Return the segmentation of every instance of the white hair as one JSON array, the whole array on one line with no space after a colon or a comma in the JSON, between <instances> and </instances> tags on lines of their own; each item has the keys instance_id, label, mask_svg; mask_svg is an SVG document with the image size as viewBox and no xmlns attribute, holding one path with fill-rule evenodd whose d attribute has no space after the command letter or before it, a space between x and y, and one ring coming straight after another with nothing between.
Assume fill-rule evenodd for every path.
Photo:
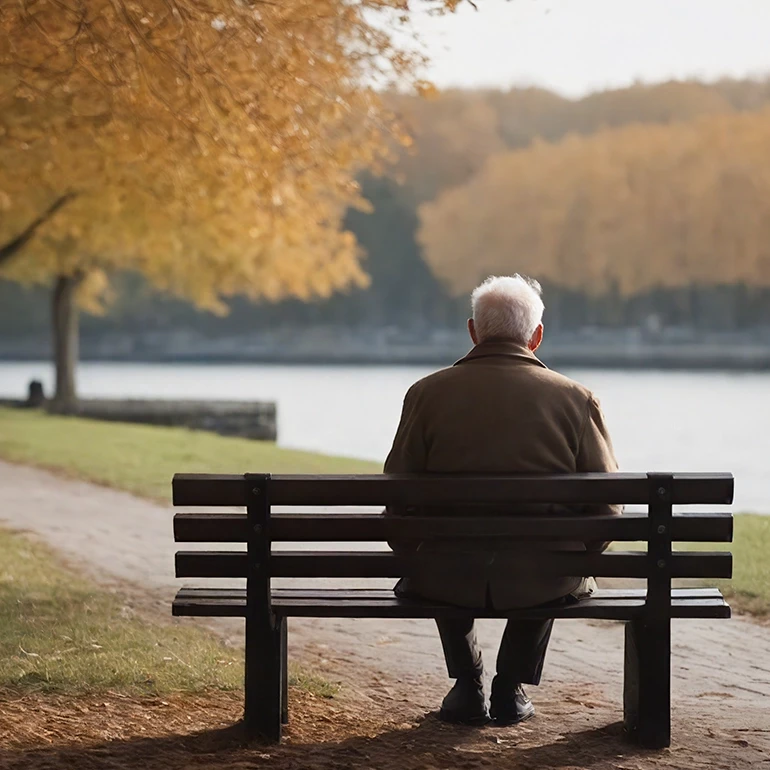
<instances>
[{"instance_id":1,"label":"white hair","mask_svg":"<svg viewBox=\"0 0 770 770\"><path fill-rule=\"evenodd\" d=\"M479 342L494 339L510 340L525 345L529 342L538 326L542 321L544 306L541 296L542 290L538 281L516 274L512 276L490 276L472 292L471 299L474 324Z\"/></svg>"}]
</instances>

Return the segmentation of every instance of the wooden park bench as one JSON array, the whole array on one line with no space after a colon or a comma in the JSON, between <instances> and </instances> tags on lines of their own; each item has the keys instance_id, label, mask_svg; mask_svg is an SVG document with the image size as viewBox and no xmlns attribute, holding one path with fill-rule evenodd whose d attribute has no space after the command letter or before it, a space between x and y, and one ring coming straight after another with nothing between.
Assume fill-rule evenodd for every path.
<instances>
[{"instance_id":1,"label":"wooden park bench","mask_svg":"<svg viewBox=\"0 0 770 770\"><path fill-rule=\"evenodd\" d=\"M629 735L645 747L658 748L670 745L671 619L728 618L731 611L717 588L672 588L672 578L729 578L733 569L731 553L672 552L672 542L731 542L733 525L731 513L673 513L672 506L699 504L731 504L734 480L730 474L595 474L548 476L297 476L260 474L232 475L177 474L172 482L175 506L245 507L246 513L176 513L174 521L175 540L184 543L246 543L246 551L181 551L176 554L176 576L182 578L246 578L246 588L183 587L173 602L173 615L245 617L245 724L248 734L277 742L287 718L287 617L383 618L491 617L504 618L594 618L625 621L624 724ZM551 574L646 580L646 588L602 588L590 598L568 606L503 611L466 609L425 601L396 598L391 590L329 587L272 588L271 578L396 578L409 574L410 562L390 551L329 551L322 543L359 541L378 542L408 538L428 539L435 537L506 538L524 541L646 541L647 550L594 552L539 551L535 563L521 563L523 573L534 568ZM302 512L302 507L383 506L512 505L530 504L606 504L645 505L647 510L618 517L554 516L386 516L378 513ZM272 550L273 542L319 543L308 550ZM272 512L272 506L288 507L292 512Z\"/></svg>"}]
</instances>

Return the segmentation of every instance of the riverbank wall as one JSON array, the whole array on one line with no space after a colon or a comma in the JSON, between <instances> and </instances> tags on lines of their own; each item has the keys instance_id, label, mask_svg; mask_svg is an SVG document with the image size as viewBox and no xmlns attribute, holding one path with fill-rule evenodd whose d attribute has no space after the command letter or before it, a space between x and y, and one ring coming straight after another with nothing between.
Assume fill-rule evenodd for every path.
<instances>
[{"instance_id":1,"label":"riverbank wall","mask_svg":"<svg viewBox=\"0 0 770 770\"><path fill-rule=\"evenodd\" d=\"M270 441L277 441L277 411L275 403L267 402L136 399L81 399L74 413L78 416L97 420L179 427L213 432L220 435ZM0 399L0 406L10 406L20 408L41 408L54 414L57 408L50 402L45 402L38 407L31 407L27 401Z\"/></svg>"}]
</instances>

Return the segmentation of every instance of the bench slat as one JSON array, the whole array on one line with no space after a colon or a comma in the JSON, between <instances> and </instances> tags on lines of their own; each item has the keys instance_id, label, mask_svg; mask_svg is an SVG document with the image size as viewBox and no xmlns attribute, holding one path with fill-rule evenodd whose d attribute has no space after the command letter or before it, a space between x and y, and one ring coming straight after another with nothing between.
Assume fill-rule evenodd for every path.
<instances>
[{"instance_id":1,"label":"bench slat","mask_svg":"<svg viewBox=\"0 0 770 770\"><path fill-rule=\"evenodd\" d=\"M359 599L374 600L393 598L394 594L392 588L341 588L295 587L274 587L271 591L273 598L290 599L302 599L355 600ZM215 600L240 599L245 596L245 588L233 587L203 587L183 586L178 592L177 597L188 599L193 598ZM596 590L591 598L595 601L608 601L646 598L646 588L609 588L603 587ZM671 589L672 598L683 599L706 599L723 598L720 589L713 587L681 587Z\"/></svg>"},{"instance_id":2,"label":"bench slat","mask_svg":"<svg viewBox=\"0 0 770 770\"><path fill-rule=\"evenodd\" d=\"M391 552L296 551L274 552L270 560L270 574L274 577L292 577L315 578L329 577L352 578L396 578L409 574L410 562ZM612 551L603 553L573 552L546 552L528 557L517 555L517 566L523 574L541 573L561 576L578 575L604 577L645 578L649 570L648 555L643 552L623 552ZM246 577L248 569L248 560L246 552L181 551L176 554L176 577L189 577L223 578ZM672 577L729 578L732 574L732 553L677 552L672 555ZM456 559L447 556L444 568L456 573Z\"/></svg>"},{"instance_id":3,"label":"bench slat","mask_svg":"<svg viewBox=\"0 0 770 770\"><path fill-rule=\"evenodd\" d=\"M518 617L595 618L627 620L639 613L644 606L645 589L620 589L610 592L603 588L590 598L573 605L554 608L532 608L503 612L457 608L425 601L395 598L390 590L368 589L346 592L347 596L343 598L337 589L273 589L272 600L274 610L278 615L312 617L395 617L408 618L465 617L471 614L477 617ZM246 589L210 589L182 588L173 603L173 615L244 617L246 609ZM730 616L730 609L717 589L688 588L672 590L672 616L676 618L722 618Z\"/></svg>"},{"instance_id":4,"label":"bench slat","mask_svg":"<svg viewBox=\"0 0 770 770\"><path fill-rule=\"evenodd\" d=\"M539 503L588 504L646 504L649 499L649 482L646 474L566 474L529 476L486 476L336 475L273 475L270 482L270 500L273 505L381 505ZM172 485L174 505L241 506L248 503L248 491L242 475L175 474ZM677 504L728 504L732 502L734 483L732 474L674 474L672 503Z\"/></svg>"},{"instance_id":5,"label":"bench slat","mask_svg":"<svg viewBox=\"0 0 770 770\"><path fill-rule=\"evenodd\" d=\"M471 613L461 608L447 608L423 607L417 602L403 608L403 602L408 600L392 599L387 602L307 602L278 599L273 606L275 614L298 617L414 617L421 618L448 617L466 617ZM586 618L626 620L642 612L645 606L644 600L620 600L613 602L595 603L589 598L583 606L566 606L561 608L533 609L509 613L499 613L495 611L473 611L475 617L565 618ZM730 617L723 600L708 600L672 601L672 618L719 617Z\"/></svg>"},{"instance_id":6,"label":"bench slat","mask_svg":"<svg viewBox=\"0 0 770 770\"><path fill-rule=\"evenodd\" d=\"M276 541L308 542L313 541L385 541L400 538L459 537L465 538L480 537L561 540L639 541L648 538L649 519L646 513L628 513L621 517L547 516L528 517L518 516L472 517L436 516L432 517L404 516L398 517L361 513L274 513L271 517L271 540ZM247 542L247 515L236 513L179 513L174 516L174 534L177 542L201 542L224 543ZM731 542L733 534L733 519L731 513L685 513L673 515L672 540L686 542Z\"/></svg>"}]
</instances>

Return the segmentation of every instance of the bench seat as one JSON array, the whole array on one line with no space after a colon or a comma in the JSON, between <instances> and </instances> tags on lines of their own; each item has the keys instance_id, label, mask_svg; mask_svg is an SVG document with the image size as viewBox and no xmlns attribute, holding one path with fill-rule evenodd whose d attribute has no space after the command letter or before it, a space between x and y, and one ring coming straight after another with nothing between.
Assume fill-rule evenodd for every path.
<instances>
[{"instance_id":1,"label":"bench seat","mask_svg":"<svg viewBox=\"0 0 770 770\"><path fill-rule=\"evenodd\" d=\"M427 601L397 598L390 589L272 588L271 606L274 613L281 617L418 618L459 617L524 618L587 618L617 620L630 620L645 611L646 589L599 589L591 597L567 606L521 609L504 612L497 610L470 610ZM237 588L211 588L183 587L177 594L172 607L174 616L221 617L246 617L246 590ZM730 618L730 608L717 588L676 588L671 591L671 618Z\"/></svg>"}]
</instances>

